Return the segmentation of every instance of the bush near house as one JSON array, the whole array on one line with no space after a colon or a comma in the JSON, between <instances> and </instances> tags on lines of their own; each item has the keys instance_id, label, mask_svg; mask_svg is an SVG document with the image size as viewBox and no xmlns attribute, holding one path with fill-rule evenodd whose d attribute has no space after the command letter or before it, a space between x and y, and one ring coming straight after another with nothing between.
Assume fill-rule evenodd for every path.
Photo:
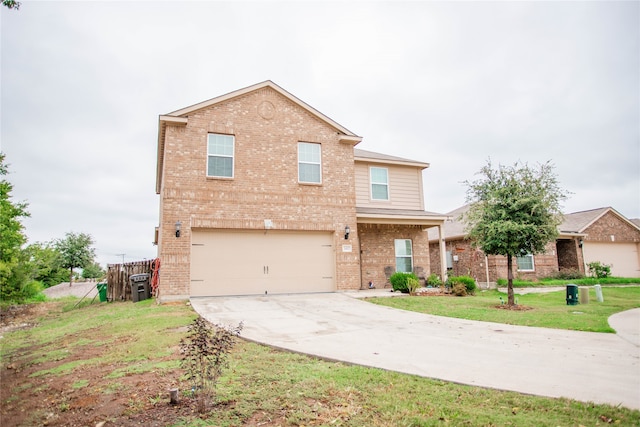
<instances>
[{"instance_id":1,"label":"bush near house","mask_svg":"<svg viewBox=\"0 0 640 427\"><path fill-rule=\"evenodd\" d=\"M451 287L453 293L458 296L474 295L477 287L475 281L472 277L468 276L452 276L447 279L447 286Z\"/></svg>"},{"instance_id":2,"label":"bush near house","mask_svg":"<svg viewBox=\"0 0 640 427\"><path fill-rule=\"evenodd\" d=\"M599 278L605 278L609 277L611 273L610 266L602 263L598 261L594 261L587 264L588 270L592 277Z\"/></svg>"},{"instance_id":3,"label":"bush near house","mask_svg":"<svg viewBox=\"0 0 640 427\"><path fill-rule=\"evenodd\" d=\"M429 286L434 287L438 287L442 285L442 281L438 275L432 272L426 280L426 285Z\"/></svg>"},{"instance_id":4,"label":"bush near house","mask_svg":"<svg viewBox=\"0 0 640 427\"><path fill-rule=\"evenodd\" d=\"M565 269L567 270L562 270L554 274L548 276L544 278L540 279L541 281L552 280L566 280L581 279L585 278L585 275L577 269Z\"/></svg>"},{"instance_id":5,"label":"bush near house","mask_svg":"<svg viewBox=\"0 0 640 427\"><path fill-rule=\"evenodd\" d=\"M513 284L515 288L534 287L557 286L564 286L568 284L572 284L588 286L597 284L604 285L627 284L640 284L640 278L627 278L613 277L599 278L587 277L580 279L552 279L546 278L535 281L514 280ZM507 280L503 278L499 278L497 281L497 287L506 287L507 283Z\"/></svg>"},{"instance_id":6,"label":"bush near house","mask_svg":"<svg viewBox=\"0 0 640 427\"><path fill-rule=\"evenodd\" d=\"M413 273L395 272L389 279L392 285L393 291L399 291L403 293L408 293L410 292L408 284L409 279L413 279L419 283L418 277Z\"/></svg>"}]
</instances>

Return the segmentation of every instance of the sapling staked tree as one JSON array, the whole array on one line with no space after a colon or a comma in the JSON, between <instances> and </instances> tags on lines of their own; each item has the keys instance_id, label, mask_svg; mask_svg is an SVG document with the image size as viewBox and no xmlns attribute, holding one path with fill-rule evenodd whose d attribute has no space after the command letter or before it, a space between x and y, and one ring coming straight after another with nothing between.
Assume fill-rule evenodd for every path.
<instances>
[{"instance_id":1,"label":"sapling staked tree","mask_svg":"<svg viewBox=\"0 0 640 427\"><path fill-rule=\"evenodd\" d=\"M567 198L566 192L559 187L558 181L550 162L539 164L536 168L517 162L512 166L499 165L495 170L489 160L479 172L480 178L472 182L466 181L467 189L467 202L470 202L470 208L462 217L469 237L473 245L489 255L502 255L507 257L508 283L508 306L514 306L513 277L513 257L543 253L547 244L555 240L558 234L557 226L562 222L561 201Z\"/></svg>"},{"instance_id":2,"label":"sapling staked tree","mask_svg":"<svg viewBox=\"0 0 640 427\"><path fill-rule=\"evenodd\" d=\"M198 409L201 413L205 411L209 403L215 401L215 391L216 385L223 371L228 365L228 356L242 329L242 323L234 328L211 324L202 317L198 317L189 325L187 336L181 340L180 347L182 354L181 366L186 372L186 379L191 383L193 392L196 398Z\"/></svg>"}]
</instances>

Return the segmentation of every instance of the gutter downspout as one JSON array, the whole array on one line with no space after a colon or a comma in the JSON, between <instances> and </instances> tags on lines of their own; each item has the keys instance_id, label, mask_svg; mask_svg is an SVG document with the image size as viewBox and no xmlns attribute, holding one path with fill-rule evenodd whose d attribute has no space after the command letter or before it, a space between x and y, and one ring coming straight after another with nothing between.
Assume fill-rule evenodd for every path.
<instances>
[{"instance_id":1,"label":"gutter downspout","mask_svg":"<svg viewBox=\"0 0 640 427\"><path fill-rule=\"evenodd\" d=\"M440 246L441 276L442 282L445 283L447 279L446 251L446 242L445 244L443 224L438 225L439 245Z\"/></svg>"},{"instance_id":2,"label":"gutter downspout","mask_svg":"<svg viewBox=\"0 0 640 427\"><path fill-rule=\"evenodd\" d=\"M489 274L488 261L488 257L485 253L485 260L486 278L486 284L488 290L489 288Z\"/></svg>"}]
</instances>

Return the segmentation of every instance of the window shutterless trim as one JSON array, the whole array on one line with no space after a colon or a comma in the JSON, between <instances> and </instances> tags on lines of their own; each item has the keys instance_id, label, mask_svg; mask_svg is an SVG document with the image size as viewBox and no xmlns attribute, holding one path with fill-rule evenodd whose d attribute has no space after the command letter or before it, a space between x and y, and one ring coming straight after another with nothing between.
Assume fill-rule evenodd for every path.
<instances>
[{"instance_id":1,"label":"window shutterless trim","mask_svg":"<svg viewBox=\"0 0 640 427\"><path fill-rule=\"evenodd\" d=\"M535 267L534 256L530 254L520 257L516 257L517 271L530 272L531 272L535 271ZM530 262L531 268L520 268L520 263L517 261L522 258L529 258Z\"/></svg>"},{"instance_id":2,"label":"window shutterless trim","mask_svg":"<svg viewBox=\"0 0 640 427\"><path fill-rule=\"evenodd\" d=\"M370 199L373 201L390 201L389 176L389 172L388 168L379 167L373 166L369 166L369 181ZM373 175L373 169L384 170L386 177L386 182L374 182ZM385 186L386 188L386 198L378 198L374 197L374 185Z\"/></svg>"},{"instance_id":3,"label":"window shutterless trim","mask_svg":"<svg viewBox=\"0 0 640 427\"><path fill-rule=\"evenodd\" d=\"M414 261L413 260L413 254L412 239L394 239L394 251L395 257L396 271L399 271L397 267L398 267L398 258L409 258L410 262L410 269L409 273L413 272ZM406 255L398 254L398 242L403 242L403 248L407 241L409 242L410 254Z\"/></svg>"},{"instance_id":4,"label":"window shutterless trim","mask_svg":"<svg viewBox=\"0 0 640 427\"><path fill-rule=\"evenodd\" d=\"M234 179L235 174L235 136L233 135L213 133L207 133L207 146L206 169L206 178ZM209 162L210 158L228 159L229 157L231 160L231 175L216 175L210 174L209 166ZM231 141L231 145L232 151L231 155L222 153L210 153L209 149L210 143L210 138L213 137L220 137L229 138Z\"/></svg>"},{"instance_id":5,"label":"window shutterless trim","mask_svg":"<svg viewBox=\"0 0 640 427\"><path fill-rule=\"evenodd\" d=\"M322 185L322 147L320 143L303 142L299 142L297 147L298 151L298 183L303 184L318 185ZM318 181L308 180L302 180L301 173L301 165L308 165L317 166L318 170ZM306 160L304 161L300 159L301 148L306 146L314 147L314 150L317 146L318 161L310 161Z\"/></svg>"}]
</instances>

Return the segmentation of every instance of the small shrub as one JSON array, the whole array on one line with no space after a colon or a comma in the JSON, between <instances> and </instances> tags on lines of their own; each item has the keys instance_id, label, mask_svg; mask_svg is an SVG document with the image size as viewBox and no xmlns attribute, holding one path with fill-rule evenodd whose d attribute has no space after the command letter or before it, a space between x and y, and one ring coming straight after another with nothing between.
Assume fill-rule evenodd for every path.
<instances>
[{"instance_id":1,"label":"small shrub","mask_svg":"<svg viewBox=\"0 0 640 427\"><path fill-rule=\"evenodd\" d=\"M414 278L412 279L418 280L417 276L413 273L395 272L389 279L392 285L393 291L399 291L404 293L408 293L409 291L407 284L409 278Z\"/></svg>"},{"instance_id":2,"label":"small shrub","mask_svg":"<svg viewBox=\"0 0 640 427\"><path fill-rule=\"evenodd\" d=\"M610 270L610 266L602 263L598 261L594 261L587 264L587 266L592 277L599 278L605 278L609 277L611 272Z\"/></svg>"},{"instance_id":3,"label":"small shrub","mask_svg":"<svg viewBox=\"0 0 640 427\"><path fill-rule=\"evenodd\" d=\"M24 299L34 301L44 301L45 297L42 292L44 288L43 282L33 280L26 283L22 288L22 294Z\"/></svg>"},{"instance_id":4,"label":"small shrub","mask_svg":"<svg viewBox=\"0 0 640 427\"><path fill-rule=\"evenodd\" d=\"M426 284L427 286L438 287L442 285L442 282L439 276L432 272L426 280Z\"/></svg>"},{"instance_id":5,"label":"small shrub","mask_svg":"<svg viewBox=\"0 0 640 427\"><path fill-rule=\"evenodd\" d=\"M497 281L497 286L502 287L504 287L508 285L508 280L503 278L498 278Z\"/></svg>"},{"instance_id":6,"label":"small shrub","mask_svg":"<svg viewBox=\"0 0 640 427\"><path fill-rule=\"evenodd\" d=\"M452 293L457 296L466 296L467 294L467 289L464 283L454 283L452 287Z\"/></svg>"},{"instance_id":7,"label":"small shrub","mask_svg":"<svg viewBox=\"0 0 640 427\"><path fill-rule=\"evenodd\" d=\"M416 289L421 286L420 285L419 279L411 277L410 276L407 280L407 288L409 293L411 294L415 293Z\"/></svg>"},{"instance_id":8,"label":"small shrub","mask_svg":"<svg viewBox=\"0 0 640 427\"><path fill-rule=\"evenodd\" d=\"M465 288L465 295L467 294L471 295L475 294L475 291L477 287L474 279L468 276L453 276L448 279L449 283L452 288L452 292L457 295L459 295L455 291L455 285L462 284ZM462 294L458 296L463 296Z\"/></svg>"},{"instance_id":9,"label":"small shrub","mask_svg":"<svg viewBox=\"0 0 640 427\"><path fill-rule=\"evenodd\" d=\"M556 273L542 279L542 281L551 280L570 280L581 279L585 277L583 273L576 269L565 269L567 270L562 270Z\"/></svg>"},{"instance_id":10,"label":"small shrub","mask_svg":"<svg viewBox=\"0 0 640 427\"><path fill-rule=\"evenodd\" d=\"M180 343L180 349L183 355L180 365L186 372L186 379L192 383L192 390L196 398L198 410L202 413L206 411L209 403L215 401L215 389L217 382L223 371L228 365L227 357L235 342L235 338L239 335L242 328L242 323L233 329L217 325L212 325L200 316L189 325L187 336Z\"/></svg>"}]
</instances>

